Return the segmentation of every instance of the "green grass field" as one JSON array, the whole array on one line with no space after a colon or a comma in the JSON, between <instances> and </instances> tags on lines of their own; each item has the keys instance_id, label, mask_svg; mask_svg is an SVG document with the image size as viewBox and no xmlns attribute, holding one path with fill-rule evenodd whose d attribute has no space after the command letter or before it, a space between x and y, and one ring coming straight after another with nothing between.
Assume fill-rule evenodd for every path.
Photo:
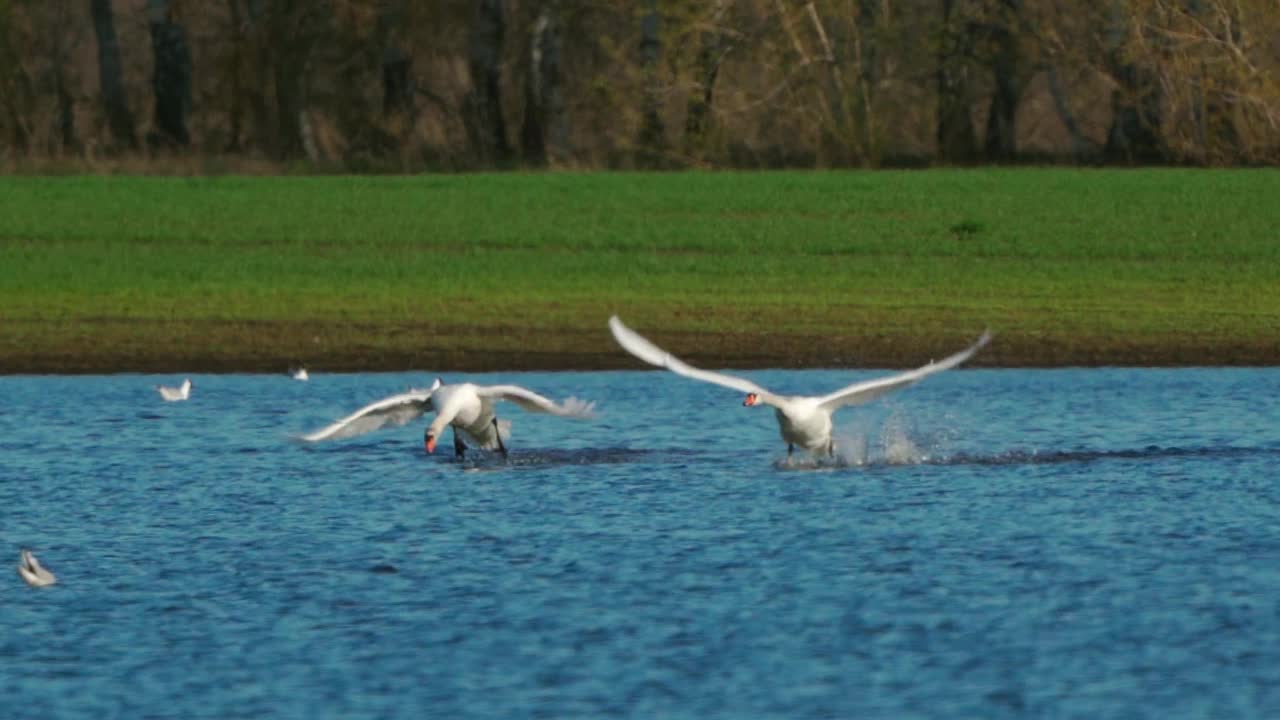
<instances>
[{"instance_id":1,"label":"green grass field","mask_svg":"<svg viewBox=\"0 0 1280 720\"><path fill-rule=\"evenodd\" d=\"M611 313L691 360L717 366L912 366L957 349L989 325L997 337L975 365L1156 364L1274 364L1280 361L1280 171L1014 169L1010 170L636 174L519 174L400 177L169 178L135 177L0 178L0 372L281 370L296 362L318 369L488 369L638 367L614 345L604 324Z\"/></svg>"}]
</instances>

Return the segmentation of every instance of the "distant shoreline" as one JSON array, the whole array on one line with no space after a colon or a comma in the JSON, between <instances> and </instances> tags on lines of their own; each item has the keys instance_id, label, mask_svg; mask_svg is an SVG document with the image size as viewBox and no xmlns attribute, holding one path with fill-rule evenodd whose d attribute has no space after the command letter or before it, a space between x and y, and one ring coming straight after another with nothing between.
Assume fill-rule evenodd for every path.
<instances>
[{"instance_id":1,"label":"distant shoreline","mask_svg":"<svg viewBox=\"0 0 1280 720\"><path fill-rule=\"evenodd\" d=\"M197 347L176 351L137 349L129 355L99 352L60 355L16 354L0 355L0 374L235 373L281 373L300 364L315 372L497 372L643 370L651 369L612 344L603 327L592 349L563 350L583 337L580 333L548 334L546 343L562 350L522 350L505 347L496 350L448 349L449 337L437 337L436 349L402 353L382 352L367 356L331 349L322 356L302 360L268 352L273 335L247 339L243 355L224 348L214 354ZM914 368L962 346L960 339L947 345L928 338L900 338L892 342L828 341L784 335L764 344L757 338L709 333L699 336L696 350L686 337L668 347L687 361L708 368L764 369L849 368ZM1267 367L1280 365L1280 341L1153 345L1084 343L1071 347L1041 345L1021 336L997 332L994 341L964 365L971 368L1146 367L1243 366Z\"/></svg>"}]
</instances>

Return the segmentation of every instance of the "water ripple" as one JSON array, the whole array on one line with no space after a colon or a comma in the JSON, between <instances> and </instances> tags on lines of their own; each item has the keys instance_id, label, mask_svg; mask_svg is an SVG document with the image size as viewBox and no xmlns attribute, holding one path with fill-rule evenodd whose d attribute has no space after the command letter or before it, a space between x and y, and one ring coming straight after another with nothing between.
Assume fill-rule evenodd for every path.
<instances>
[{"instance_id":1,"label":"water ripple","mask_svg":"<svg viewBox=\"0 0 1280 720\"><path fill-rule=\"evenodd\" d=\"M320 446L293 440L381 394L424 383L423 374L276 376L201 376L190 402L163 406L150 388L169 377L0 378L0 508L0 556L30 545L60 578L52 588L30 589L10 570L1 585L0 677L8 705L44 717L869 717L1280 717L1280 488L1274 472L1280 444L1280 370L1107 370L953 372L836 417L838 460L786 459L775 420L723 390L649 372L508 374L478 377L599 401L600 420L581 422L503 409L514 423L510 458L476 452L463 461L422 452L420 424ZM771 388L840 387L856 373L832 370L752 372Z\"/></svg>"}]
</instances>

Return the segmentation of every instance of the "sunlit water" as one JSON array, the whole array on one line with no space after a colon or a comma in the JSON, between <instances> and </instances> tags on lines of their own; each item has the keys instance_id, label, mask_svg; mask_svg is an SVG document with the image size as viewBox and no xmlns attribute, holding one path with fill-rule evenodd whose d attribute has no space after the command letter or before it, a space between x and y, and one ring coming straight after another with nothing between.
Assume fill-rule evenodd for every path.
<instances>
[{"instance_id":1,"label":"sunlit water","mask_svg":"<svg viewBox=\"0 0 1280 720\"><path fill-rule=\"evenodd\" d=\"M280 376L198 376L189 402L163 404L152 386L179 383L182 376L0 377L0 562L0 683L5 717L177 718L554 717L737 718L1280 717L1280 369L1108 370L951 371L877 403L837 414L839 458L788 462L771 410L743 407L737 393L655 372L501 374L468 379L518 382L555 397L574 395L599 401L599 419L583 422L505 410L514 423L511 461L424 454L421 423L330 444L307 445L292 439L381 396L430 382L429 374L313 375L308 383ZM830 390L871 373L842 371L752 372L764 384L794 393ZM29 589L11 568L27 545L60 577L52 588Z\"/></svg>"}]
</instances>

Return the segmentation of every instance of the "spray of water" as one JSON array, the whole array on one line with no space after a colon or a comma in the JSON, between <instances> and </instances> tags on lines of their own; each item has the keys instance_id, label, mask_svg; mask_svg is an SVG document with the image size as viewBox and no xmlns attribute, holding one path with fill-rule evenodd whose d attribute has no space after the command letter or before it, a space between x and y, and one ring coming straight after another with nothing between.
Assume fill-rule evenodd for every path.
<instances>
[{"instance_id":1,"label":"spray of water","mask_svg":"<svg viewBox=\"0 0 1280 720\"><path fill-rule=\"evenodd\" d=\"M907 465L934 462L944 451L947 439L946 432L922 433L905 412L895 408L886 418L856 417L838 427L833 435L835 447L835 458L826 463L842 467L876 465Z\"/></svg>"}]
</instances>

